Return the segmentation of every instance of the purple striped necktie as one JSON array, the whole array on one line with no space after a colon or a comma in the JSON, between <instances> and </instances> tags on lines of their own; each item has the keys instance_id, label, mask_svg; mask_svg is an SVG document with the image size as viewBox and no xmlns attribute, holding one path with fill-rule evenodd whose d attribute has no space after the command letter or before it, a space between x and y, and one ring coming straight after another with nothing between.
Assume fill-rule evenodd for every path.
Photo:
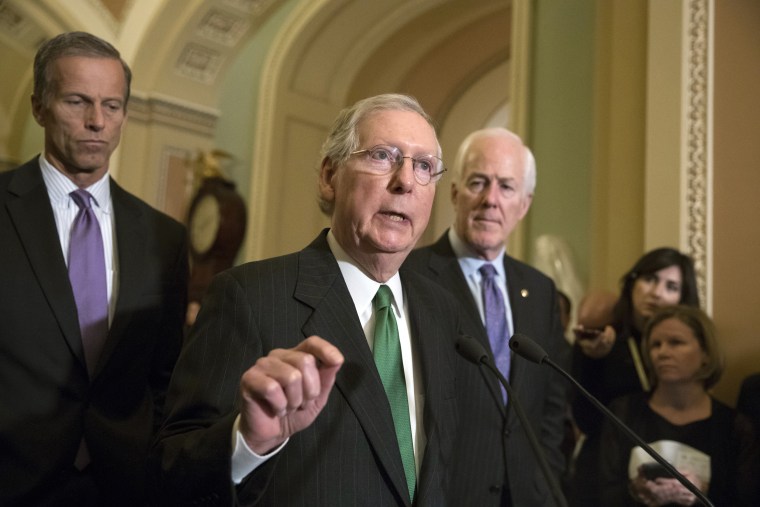
<instances>
[{"instance_id":1,"label":"purple striped necktie","mask_svg":"<svg viewBox=\"0 0 760 507\"><path fill-rule=\"evenodd\" d=\"M70 195L79 208L72 227L69 248L69 276L76 303L82 340L88 372L92 378L108 332L108 303L106 273L103 242L99 224L91 205L92 196L84 190L73 191Z\"/></svg>"},{"instance_id":2,"label":"purple striped necktie","mask_svg":"<svg viewBox=\"0 0 760 507\"><path fill-rule=\"evenodd\" d=\"M506 309L503 295L498 286L495 267L490 263L486 263L478 269L482 277L482 294L485 317L485 324L496 366L505 378L509 381L509 375L511 359L508 343L510 338L509 329L506 317ZM507 402L507 394L502 385L502 392L505 403Z\"/></svg>"},{"instance_id":3,"label":"purple striped necktie","mask_svg":"<svg viewBox=\"0 0 760 507\"><path fill-rule=\"evenodd\" d=\"M92 195L81 189L69 193L79 208L71 230L68 268L70 281L76 304L82 342L88 374L92 378L108 332L108 302L105 261L102 237L98 221L91 206ZM74 464L80 470L89 464L90 458L86 443L83 437Z\"/></svg>"}]
</instances>

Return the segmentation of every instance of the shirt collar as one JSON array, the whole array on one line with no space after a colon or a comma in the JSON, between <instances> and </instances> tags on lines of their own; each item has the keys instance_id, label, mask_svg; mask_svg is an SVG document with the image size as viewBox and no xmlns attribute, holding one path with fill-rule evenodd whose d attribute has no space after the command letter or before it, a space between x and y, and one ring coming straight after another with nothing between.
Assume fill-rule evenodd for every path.
<instances>
[{"instance_id":1,"label":"shirt collar","mask_svg":"<svg viewBox=\"0 0 760 507\"><path fill-rule=\"evenodd\" d=\"M496 270L498 276L503 279L506 279L504 264L504 258L507 250L504 246L493 261L487 261L479 257L458 235L452 226L448 233L448 238L461 267L464 275L468 278L474 275L478 280L480 277L479 268L485 264L490 262Z\"/></svg>"},{"instance_id":2,"label":"shirt collar","mask_svg":"<svg viewBox=\"0 0 760 507\"><path fill-rule=\"evenodd\" d=\"M339 266L340 270L356 308L358 316L362 314L372 303L379 287L380 283L368 277L354 260L342 248L330 229L327 235L328 244ZM398 316L403 305L403 291L398 271L385 284L393 291L395 311Z\"/></svg>"},{"instance_id":3,"label":"shirt collar","mask_svg":"<svg viewBox=\"0 0 760 507\"><path fill-rule=\"evenodd\" d=\"M39 163L43 179L46 186L51 203L61 206L76 206L69 194L73 191L78 189L77 185L57 169L48 162L43 153L39 157ZM107 172L102 178L89 187L85 188L93 197L95 206L100 208L101 212L108 214L111 210L110 187L110 176Z\"/></svg>"}]
</instances>

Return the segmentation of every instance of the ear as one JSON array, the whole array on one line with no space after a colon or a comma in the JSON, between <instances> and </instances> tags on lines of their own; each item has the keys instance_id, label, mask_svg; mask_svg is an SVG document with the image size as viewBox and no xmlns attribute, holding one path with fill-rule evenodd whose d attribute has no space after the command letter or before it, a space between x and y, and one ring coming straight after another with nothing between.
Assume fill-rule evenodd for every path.
<instances>
[{"instance_id":1,"label":"ear","mask_svg":"<svg viewBox=\"0 0 760 507\"><path fill-rule=\"evenodd\" d=\"M40 99L34 95L31 96L32 113L35 120L41 127L44 127L45 120L44 107Z\"/></svg>"},{"instance_id":2,"label":"ear","mask_svg":"<svg viewBox=\"0 0 760 507\"><path fill-rule=\"evenodd\" d=\"M334 180L336 176L337 169L331 159L325 157L322 162L320 170L319 181L319 194L322 200L326 202L334 202L335 198L335 187Z\"/></svg>"},{"instance_id":3,"label":"ear","mask_svg":"<svg viewBox=\"0 0 760 507\"><path fill-rule=\"evenodd\" d=\"M458 188L456 182L452 182L451 184L450 193L450 198L453 205L456 205L456 201L459 193Z\"/></svg>"},{"instance_id":4,"label":"ear","mask_svg":"<svg viewBox=\"0 0 760 507\"><path fill-rule=\"evenodd\" d=\"M520 213L519 220L522 220L529 210L532 203L533 194L530 194L525 197L522 200Z\"/></svg>"}]
</instances>

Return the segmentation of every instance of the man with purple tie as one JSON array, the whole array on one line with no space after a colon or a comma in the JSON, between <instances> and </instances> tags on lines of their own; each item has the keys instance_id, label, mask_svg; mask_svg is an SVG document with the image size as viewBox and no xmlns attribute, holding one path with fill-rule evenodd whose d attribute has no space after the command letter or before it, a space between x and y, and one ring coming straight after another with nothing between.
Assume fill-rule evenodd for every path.
<instances>
[{"instance_id":1,"label":"man with purple tie","mask_svg":"<svg viewBox=\"0 0 760 507\"><path fill-rule=\"evenodd\" d=\"M412 252L404 265L434 280L457 297L469 318L465 323L468 333L486 347L500 371L510 381L542 445L548 461L559 481L564 465L560 444L564 434L563 419L566 402L566 386L559 377L511 355L508 342L512 334L519 331L539 342L554 360L565 365L569 349L563 338L554 283L538 271L506 254L505 244L513 230L529 210L536 184L536 170L533 155L518 136L501 127L475 131L462 142L454 162L451 198L455 211L454 224L436 243ZM490 375L477 379L478 385L461 386L472 394L466 398L469 405L463 410L465 435L457 440L450 478L454 505L501 506L548 506L554 504L550 490L531 448L527 436L497 380Z\"/></svg>"},{"instance_id":2,"label":"man with purple tie","mask_svg":"<svg viewBox=\"0 0 760 507\"><path fill-rule=\"evenodd\" d=\"M145 471L149 444L160 422L164 394L181 342L186 300L187 266L185 227L123 190L109 175L109 160L118 143L127 114L131 73L114 46L85 32L62 33L41 45L34 62L33 116L44 129L44 153L0 177L0 404L0 506L56 506L145 505Z\"/></svg>"}]
</instances>

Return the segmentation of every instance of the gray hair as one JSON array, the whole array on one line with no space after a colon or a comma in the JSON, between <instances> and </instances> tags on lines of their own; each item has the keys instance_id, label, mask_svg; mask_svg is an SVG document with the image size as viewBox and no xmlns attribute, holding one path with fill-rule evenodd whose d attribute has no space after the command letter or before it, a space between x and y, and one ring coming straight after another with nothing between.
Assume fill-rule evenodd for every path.
<instances>
[{"instance_id":1,"label":"gray hair","mask_svg":"<svg viewBox=\"0 0 760 507\"><path fill-rule=\"evenodd\" d=\"M372 113L385 110L415 112L424 118L435 132L435 125L432 119L423 109L415 98L407 95L399 94L382 94L358 101L352 106L341 111L333 123L330 131L321 148L321 157L322 161L328 160L335 166L339 166L347 161L351 154L359 148L358 125ZM320 197L319 206L322 211L329 216L333 213L334 203L326 201ZM437 154L440 158L441 152L440 145L437 145Z\"/></svg>"},{"instance_id":2,"label":"gray hair","mask_svg":"<svg viewBox=\"0 0 760 507\"><path fill-rule=\"evenodd\" d=\"M44 106L48 104L52 90L51 85L53 80L51 66L53 62L60 58L74 56L114 59L120 61L124 72L126 90L125 88L124 105L125 109L130 96L132 73L126 62L122 59L118 50L106 41L86 32L65 32L43 43L36 53L33 66L34 82L33 94Z\"/></svg>"},{"instance_id":3,"label":"gray hair","mask_svg":"<svg viewBox=\"0 0 760 507\"><path fill-rule=\"evenodd\" d=\"M506 138L519 140L523 144L524 154L524 185L523 192L525 196L531 195L535 192L537 175L535 158L531 150L525 146L519 136L505 128L497 127L493 127L475 131L469 134L460 145L453 166L454 180L459 182L463 174L464 162L470 148L474 141L485 138Z\"/></svg>"}]
</instances>

